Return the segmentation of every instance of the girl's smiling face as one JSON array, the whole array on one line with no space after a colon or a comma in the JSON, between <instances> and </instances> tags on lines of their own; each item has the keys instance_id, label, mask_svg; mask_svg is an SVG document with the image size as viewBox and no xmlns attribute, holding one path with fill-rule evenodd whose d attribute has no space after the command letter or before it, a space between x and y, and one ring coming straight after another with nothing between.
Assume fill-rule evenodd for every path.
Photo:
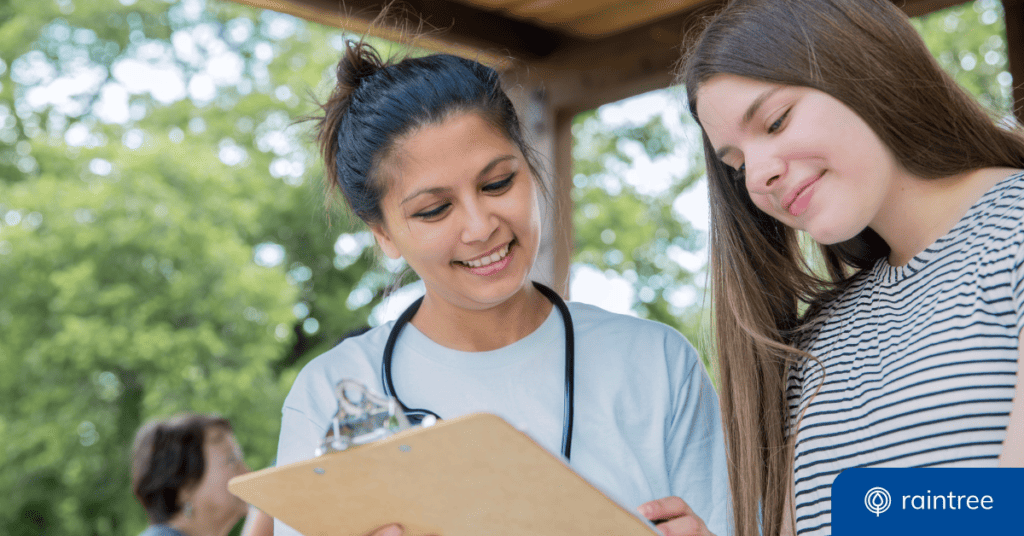
<instances>
[{"instance_id":1,"label":"girl's smiling face","mask_svg":"<svg viewBox=\"0 0 1024 536\"><path fill-rule=\"evenodd\" d=\"M733 169L738 180L743 180L752 200L758 208L790 227L806 231L820 244L833 244L848 240L875 223L892 219L887 204L901 170L891 152L869 126L846 105L824 92L809 88L775 84L732 75L715 75L702 85L697 94L697 114L714 151L725 165Z\"/></svg>"},{"instance_id":2,"label":"girl's smiling face","mask_svg":"<svg viewBox=\"0 0 1024 536\"><path fill-rule=\"evenodd\" d=\"M468 112L453 115L438 124L424 126L398 142L391 154L381 166L382 178L388 185L381 204L384 221L371 227L383 252L392 258L403 257L424 282L428 298L438 298L459 308L477 310L501 304L525 286L539 247L540 217L535 178L520 150L478 113Z\"/></svg>"}]
</instances>

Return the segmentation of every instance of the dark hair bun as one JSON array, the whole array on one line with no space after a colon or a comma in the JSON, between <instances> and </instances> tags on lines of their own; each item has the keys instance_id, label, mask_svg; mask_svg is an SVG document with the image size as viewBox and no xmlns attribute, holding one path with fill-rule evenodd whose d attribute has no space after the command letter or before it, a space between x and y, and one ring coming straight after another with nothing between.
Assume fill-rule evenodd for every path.
<instances>
[{"instance_id":1,"label":"dark hair bun","mask_svg":"<svg viewBox=\"0 0 1024 536\"><path fill-rule=\"evenodd\" d=\"M530 148L524 143L520 123L511 102L501 87L499 75L494 69L475 61L447 54L440 54L385 61L372 46L362 41L349 41L336 69L337 84L327 102L321 106L324 115L317 118L317 140L325 168L328 199L335 188L340 188L352 212L365 222L373 224L382 221L381 200L387 189L376 173L402 136L424 125L439 122L456 112L477 112L500 129L523 153L536 176L536 168Z\"/></svg>"},{"instance_id":2,"label":"dark hair bun","mask_svg":"<svg viewBox=\"0 0 1024 536\"><path fill-rule=\"evenodd\" d=\"M348 100L352 92L366 79L376 74L386 66L379 54L373 47L362 41L356 42L346 41L346 49L337 66L336 76L338 83L336 90L347 89L348 95L337 95Z\"/></svg>"}]
</instances>

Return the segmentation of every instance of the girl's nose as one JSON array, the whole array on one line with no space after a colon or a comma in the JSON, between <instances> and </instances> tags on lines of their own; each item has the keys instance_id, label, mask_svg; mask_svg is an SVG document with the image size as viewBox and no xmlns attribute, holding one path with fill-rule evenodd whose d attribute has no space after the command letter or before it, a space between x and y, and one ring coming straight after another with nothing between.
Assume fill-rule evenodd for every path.
<instances>
[{"instance_id":1,"label":"girl's nose","mask_svg":"<svg viewBox=\"0 0 1024 536\"><path fill-rule=\"evenodd\" d=\"M751 194L768 194L775 190L786 170L786 164L784 160L774 155L753 153L748 153L745 164L745 173L746 187Z\"/></svg>"}]
</instances>

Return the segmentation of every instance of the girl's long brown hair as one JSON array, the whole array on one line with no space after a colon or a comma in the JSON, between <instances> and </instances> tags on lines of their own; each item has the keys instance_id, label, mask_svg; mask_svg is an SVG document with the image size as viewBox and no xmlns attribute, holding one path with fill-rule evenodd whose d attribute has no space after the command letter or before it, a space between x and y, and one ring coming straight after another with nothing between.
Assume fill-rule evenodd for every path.
<instances>
[{"instance_id":1,"label":"girl's long brown hair","mask_svg":"<svg viewBox=\"0 0 1024 536\"><path fill-rule=\"evenodd\" d=\"M1024 168L1024 139L1017 133L1004 130L940 68L905 15L888 0L737 0L712 17L686 55L681 76L686 88L691 112L697 121L696 104L702 84L717 74L732 74L766 82L814 88L835 97L864 119L905 170L923 178L947 177L989 166ZM796 233L755 208L743 184L718 159L705 134L704 143L711 205L710 262L714 338L718 348L722 411L727 442L736 536L778 536L785 516L784 507L792 475L786 384L789 367L800 359L814 358L800 349L799 339L811 328L807 320L841 292L852 276L890 254L887 244L869 228L845 243L819 247L823 269L812 270Z\"/></svg>"}]
</instances>

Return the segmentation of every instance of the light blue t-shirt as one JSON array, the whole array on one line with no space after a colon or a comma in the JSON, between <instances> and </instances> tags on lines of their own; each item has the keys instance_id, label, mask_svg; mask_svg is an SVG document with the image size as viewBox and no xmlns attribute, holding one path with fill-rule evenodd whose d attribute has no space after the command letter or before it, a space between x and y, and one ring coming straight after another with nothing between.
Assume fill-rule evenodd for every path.
<instances>
[{"instance_id":1,"label":"light blue t-shirt","mask_svg":"<svg viewBox=\"0 0 1024 536\"><path fill-rule=\"evenodd\" d=\"M181 532L166 525L150 525L138 536L184 536Z\"/></svg>"},{"instance_id":2,"label":"light blue t-shirt","mask_svg":"<svg viewBox=\"0 0 1024 536\"><path fill-rule=\"evenodd\" d=\"M586 304L569 303L575 335L575 410L570 467L631 512L646 501L680 495L712 530L718 536L729 534L731 515L724 442L716 394L695 350L681 334L664 324L613 313ZM430 409L446 419L478 411L497 414L555 454L560 453L563 422L565 333L560 313L553 307L550 315L536 331L509 346L486 352L461 352L438 345L410 324L404 328L395 347L392 370L396 391L406 407ZM383 393L380 373L383 349L394 322L390 322L347 340L304 366L285 401L277 461L279 466L311 458L338 407L332 388L343 378L354 378ZM278 520L275 535L298 534Z\"/></svg>"}]
</instances>

